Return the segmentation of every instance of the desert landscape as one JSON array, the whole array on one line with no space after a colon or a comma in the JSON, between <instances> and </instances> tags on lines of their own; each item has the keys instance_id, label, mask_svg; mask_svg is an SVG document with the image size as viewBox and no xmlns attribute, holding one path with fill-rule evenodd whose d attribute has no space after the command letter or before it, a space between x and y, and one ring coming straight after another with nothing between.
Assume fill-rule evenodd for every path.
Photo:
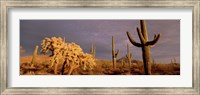
<instances>
[{"instance_id":1,"label":"desert landscape","mask_svg":"<svg viewBox=\"0 0 200 95\"><path fill-rule=\"evenodd\" d=\"M156 62L157 59L151 57L151 48L156 46L157 42L161 41L162 35L158 34L155 34L153 40L148 39L149 36L147 30L146 23L144 20L140 20L140 27L137 27L136 29L140 42L135 41L132 35L127 31L123 34L127 36L129 43L124 46L126 49L126 53L120 57L121 51L120 49L116 49L116 45L115 38L119 37L111 35L110 40L111 48L111 53L109 54L113 57L110 59L105 59L95 57L99 53L96 45L99 43L92 43L89 47L90 53L85 52L81 46L75 42L71 41L69 42L65 39L69 39L71 38L53 37L46 37L42 39L40 45L36 45L32 53L33 55L20 56L20 75L180 75L180 63L176 59L172 57L168 63L164 62ZM140 48L142 53L140 55L143 59L135 59L134 55L137 55L131 52L131 45L135 48ZM25 51L20 45L20 54L23 54Z\"/></svg>"},{"instance_id":2,"label":"desert landscape","mask_svg":"<svg viewBox=\"0 0 200 95\"><path fill-rule=\"evenodd\" d=\"M118 60L117 67L116 69L112 69L112 61L108 60L104 60L98 59L95 60L96 65L93 70L83 70L80 68L75 69L72 73L72 75L144 75L144 70L142 61L132 60L132 63L130 68L127 63L123 64L122 65L121 60L128 60L125 58L121 58L123 59ZM33 66L35 67L31 67L31 64L32 56L28 56L24 57L21 57L20 60L24 62L21 62L20 65L20 75L54 75L54 67L50 67L49 65L49 61L50 57L46 56L37 56L38 60L38 62ZM180 75L180 64L176 63L162 64L158 63L154 63L153 65L152 63L152 75ZM62 75L61 71L62 65L63 64L59 64L58 67L58 75ZM64 71L67 72L67 71L68 70ZM68 73L63 73L66 74Z\"/></svg>"}]
</instances>

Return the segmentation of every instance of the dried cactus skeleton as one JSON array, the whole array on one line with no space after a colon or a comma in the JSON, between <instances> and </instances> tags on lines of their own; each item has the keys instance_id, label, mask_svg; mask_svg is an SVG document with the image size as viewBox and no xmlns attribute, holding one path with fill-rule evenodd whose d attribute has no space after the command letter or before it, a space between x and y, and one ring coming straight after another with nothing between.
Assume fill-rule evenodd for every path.
<instances>
[{"instance_id":1,"label":"dried cactus skeleton","mask_svg":"<svg viewBox=\"0 0 200 95\"><path fill-rule=\"evenodd\" d=\"M55 37L49 38L46 37L42 42L41 44L42 48L40 52L44 54L45 54L49 51L52 51L52 55L49 57L51 57L50 61L51 63L51 67L55 65L54 72L54 74L57 74L57 67L60 62L61 64L61 60L64 61L62 68L62 74L64 74L64 68L66 68L68 69L68 73L66 74L71 74L73 70L79 67L80 67L84 70L89 69L94 69L92 68L96 65L94 59L91 54L84 53L80 46L74 43L65 43L60 37L58 38Z\"/></svg>"}]
</instances>

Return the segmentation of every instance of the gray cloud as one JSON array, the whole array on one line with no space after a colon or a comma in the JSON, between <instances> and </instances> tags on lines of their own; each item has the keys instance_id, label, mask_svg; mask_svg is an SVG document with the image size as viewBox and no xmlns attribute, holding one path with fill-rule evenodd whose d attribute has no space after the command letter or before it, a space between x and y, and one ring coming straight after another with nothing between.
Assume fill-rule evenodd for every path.
<instances>
[{"instance_id":1,"label":"gray cloud","mask_svg":"<svg viewBox=\"0 0 200 95\"><path fill-rule=\"evenodd\" d=\"M126 31L129 31L134 39L139 42L139 38L135 28L140 27L140 24L138 20L20 20L20 45L27 51L21 55L26 56L31 55L34 49L35 45L40 45L41 40L46 37L50 37L54 36L59 37L65 37L67 42L74 42L78 44L83 48L84 52L88 53L92 43L96 44L97 52L96 57L103 59L111 59L111 38L113 34L115 41L115 48L120 49L121 53L119 58L125 56L126 52L126 45L129 44L131 48L131 52L133 53L135 59L140 59L141 61L142 55L141 48L136 47L131 44L127 38ZM179 63L180 59L180 20L147 20L147 28L149 36L149 40L153 40L154 34L160 33L161 37L155 47L151 48L152 59L153 58L158 62L170 62L171 59L175 57Z\"/></svg>"}]
</instances>

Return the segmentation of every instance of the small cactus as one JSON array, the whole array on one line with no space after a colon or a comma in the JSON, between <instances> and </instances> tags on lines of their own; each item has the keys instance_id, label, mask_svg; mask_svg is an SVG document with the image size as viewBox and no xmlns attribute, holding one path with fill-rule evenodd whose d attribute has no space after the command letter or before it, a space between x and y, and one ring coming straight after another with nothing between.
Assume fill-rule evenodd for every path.
<instances>
[{"instance_id":1,"label":"small cactus","mask_svg":"<svg viewBox=\"0 0 200 95\"><path fill-rule=\"evenodd\" d=\"M175 56L172 60L171 58L171 64L175 64L176 63L176 59Z\"/></svg>"},{"instance_id":2,"label":"small cactus","mask_svg":"<svg viewBox=\"0 0 200 95\"><path fill-rule=\"evenodd\" d=\"M95 57L96 51L96 46L95 48L92 42L92 48L91 46L90 52L93 56L94 57Z\"/></svg>"},{"instance_id":3,"label":"small cactus","mask_svg":"<svg viewBox=\"0 0 200 95\"><path fill-rule=\"evenodd\" d=\"M38 46L36 46L34 50L33 57L32 56L31 66L35 65L36 63L36 58L38 50Z\"/></svg>"},{"instance_id":4,"label":"small cactus","mask_svg":"<svg viewBox=\"0 0 200 95\"><path fill-rule=\"evenodd\" d=\"M173 61L171 58L171 63L172 65Z\"/></svg>"},{"instance_id":5,"label":"small cactus","mask_svg":"<svg viewBox=\"0 0 200 95\"><path fill-rule=\"evenodd\" d=\"M119 49L116 53L115 50L114 41L114 37L112 35L112 59L113 65L113 69L116 69L116 59L118 56L120 52L120 51Z\"/></svg>"},{"instance_id":6,"label":"small cactus","mask_svg":"<svg viewBox=\"0 0 200 95\"><path fill-rule=\"evenodd\" d=\"M121 60L122 67L125 67L125 61L123 60Z\"/></svg>"},{"instance_id":7,"label":"small cactus","mask_svg":"<svg viewBox=\"0 0 200 95\"><path fill-rule=\"evenodd\" d=\"M142 49L142 53L144 66L144 70L146 75L151 75L151 62L150 51L150 47L152 47L156 44L160 37L160 34L154 36L154 39L152 41L148 41L148 35L146 27L146 24L144 20L140 20L140 22L141 28L137 28L137 32L140 39L141 43L136 42L131 36L129 32L127 32L127 36L128 36L130 42L137 47L141 47Z\"/></svg>"},{"instance_id":8,"label":"small cactus","mask_svg":"<svg viewBox=\"0 0 200 95\"><path fill-rule=\"evenodd\" d=\"M174 63L176 63L176 58L174 56Z\"/></svg>"},{"instance_id":9,"label":"small cactus","mask_svg":"<svg viewBox=\"0 0 200 95\"><path fill-rule=\"evenodd\" d=\"M152 64L155 64L155 61L153 57L152 62Z\"/></svg>"},{"instance_id":10,"label":"small cactus","mask_svg":"<svg viewBox=\"0 0 200 95\"><path fill-rule=\"evenodd\" d=\"M126 58L128 59L129 69L131 67L132 55L132 53L130 53L130 48L128 44L127 45L127 53Z\"/></svg>"},{"instance_id":11,"label":"small cactus","mask_svg":"<svg viewBox=\"0 0 200 95\"><path fill-rule=\"evenodd\" d=\"M64 43L67 42L65 40L65 36L63 39Z\"/></svg>"}]
</instances>

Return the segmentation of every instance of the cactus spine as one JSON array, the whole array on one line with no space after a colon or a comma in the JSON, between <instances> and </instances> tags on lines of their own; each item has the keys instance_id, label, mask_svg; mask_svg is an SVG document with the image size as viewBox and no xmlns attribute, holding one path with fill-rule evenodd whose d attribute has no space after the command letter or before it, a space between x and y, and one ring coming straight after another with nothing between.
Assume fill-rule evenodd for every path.
<instances>
[{"instance_id":1,"label":"cactus spine","mask_svg":"<svg viewBox=\"0 0 200 95\"><path fill-rule=\"evenodd\" d=\"M132 55L130 52L130 48L128 44L127 45L127 53L126 58L128 59L129 67L130 68L131 67Z\"/></svg>"},{"instance_id":2,"label":"cactus spine","mask_svg":"<svg viewBox=\"0 0 200 95\"><path fill-rule=\"evenodd\" d=\"M96 51L96 47L95 49L93 42L92 44L92 48L91 46L90 53L91 53L93 57L95 57Z\"/></svg>"},{"instance_id":3,"label":"cactus spine","mask_svg":"<svg viewBox=\"0 0 200 95\"><path fill-rule=\"evenodd\" d=\"M141 43L136 42L131 36L129 32L127 32L127 36L128 36L130 42L134 45L138 47L141 47L142 49L142 53L144 66L144 70L146 75L150 75L151 73L151 62L150 51L150 47L152 47L156 44L160 37L160 34L155 35L153 40L152 41L148 41L148 35L146 27L146 24L144 20L140 20L141 29L137 27L137 32L140 39Z\"/></svg>"},{"instance_id":4,"label":"cactus spine","mask_svg":"<svg viewBox=\"0 0 200 95\"><path fill-rule=\"evenodd\" d=\"M32 67L35 63L36 65L36 59L38 48L38 46L36 46L34 50L33 57L32 58L31 65Z\"/></svg>"},{"instance_id":5,"label":"cactus spine","mask_svg":"<svg viewBox=\"0 0 200 95\"><path fill-rule=\"evenodd\" d=\"M114 41L114 37L112 35L112 56L113 68L114 70L116 67L116 59L118 56L120 52L119 49L116 53L115 50Z\"/></svg>"}]
</instances>

